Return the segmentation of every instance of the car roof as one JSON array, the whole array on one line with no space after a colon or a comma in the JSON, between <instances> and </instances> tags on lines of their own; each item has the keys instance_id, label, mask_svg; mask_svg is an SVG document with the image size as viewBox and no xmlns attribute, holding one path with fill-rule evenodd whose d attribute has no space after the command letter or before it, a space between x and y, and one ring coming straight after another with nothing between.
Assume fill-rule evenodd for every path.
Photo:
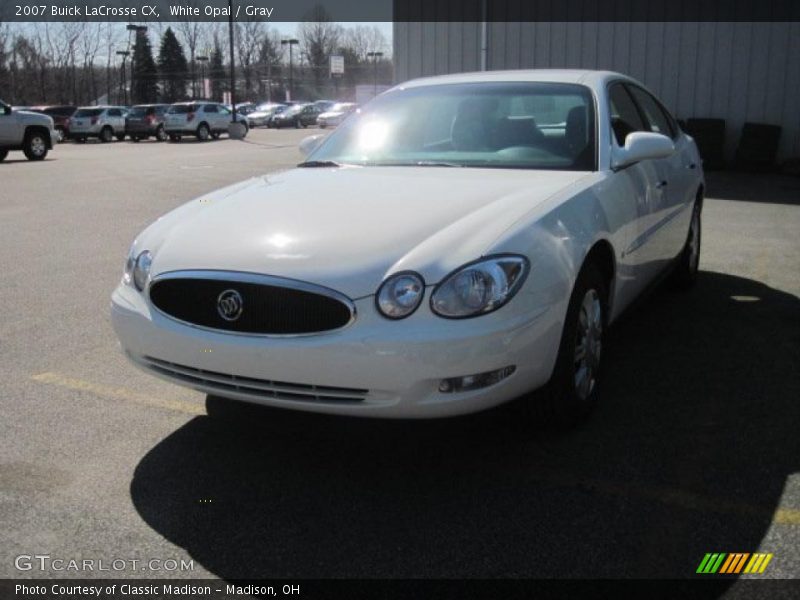
<instances>
[{"instance_id":1,"label":"car roof","mask_svg":"<svg viewBox=\"0 0 800 600\"><path fill-rule=\"evenodd\" d=\"M576 69L535 69L527 70L485 71L435 76L415 79L397 85L394 89L405 89L433 85L490 82L529 82L582 84L592 88L600 88L610 81L618 79L623 79L638 83L632 78L623 74L611 71Z\"/></svg>"}]
</instances>

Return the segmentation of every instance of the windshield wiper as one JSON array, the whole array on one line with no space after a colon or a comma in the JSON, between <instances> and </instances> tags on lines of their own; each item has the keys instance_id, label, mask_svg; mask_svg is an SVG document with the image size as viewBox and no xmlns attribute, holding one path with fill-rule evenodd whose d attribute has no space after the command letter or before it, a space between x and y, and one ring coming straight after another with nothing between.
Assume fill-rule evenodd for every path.
<instances>
[{"instance_id":1,"label":"windshield wiper","mask_svg":"<svg viewBox=\"0 0 800 600\"><path fill-rule=\"evenodd\" d=\"M380 161L378 162L366 163L370 166L385 166L394 167L398 166L413 167L464 167L463 164L445 161L419 160L421 161L410 161L384 162Z\"/></svg>"},{"instance_id":2,"label":"windshield wiper","mask_svg":"<svg viewBox=\"0 0 800 600\"><path fill-rule=\"evenodd\" d=\"M338 167L343 166L339 163L331 160L313 160L299 163L296 167L305 168L328 167Z\"/></svg>"}]
</instances>

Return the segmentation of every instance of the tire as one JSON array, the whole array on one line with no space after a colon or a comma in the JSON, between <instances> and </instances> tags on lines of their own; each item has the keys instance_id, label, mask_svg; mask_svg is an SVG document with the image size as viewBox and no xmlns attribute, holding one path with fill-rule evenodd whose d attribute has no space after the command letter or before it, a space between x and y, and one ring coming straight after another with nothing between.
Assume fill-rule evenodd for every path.
<instances>
[{"instance_id":1,"label":"tire","mask_svg":"<svg viewBox=\"0 0 800 600\"><path fill-rule=\"evenodd\" d=\"M676 289L687 290L694 286L697 280L701 247L702 221L701 217L702 205L702 199L699 195L692 209L692 215L685 245L671 274L669 283Z\"/></svg>"},{"instance_id":2,"label":"tire","mask_svg":"<svg viewBox=\"0 0 800 600\"><path fill-rule=\"evenodd\" d=\"M178 134L169 134L169 141L172 143L176 143L180 141L182 137Z\"/></svg>"},{"instance_id":3,"label":"tire","mask_svg":"<svg viewBox=\"0 0 800 600\"><path fill-rule=\"evenodd\" d=\"M0 162L1 162L6 158L8 154L8 150L0 150Z\"/></svg>"},{"instance_id":4,"label":"tire","mask_svg":"<svg viewBox=\"0 0 800 600\"><path fill-rule=\"evenodd\" d=\"M102 143L110 143L113 139L113 131L111 127L105 126L101 131L98 137Z\"/></svg>"},{"instance_id":5,"label":"tire","mask_svg":"<svg viewBox=\"0 0 800 600\"><path fill-rule=\"evenodd\" d=\"M47 142L44 135L38 131L33 131L26 134L23 144L23 150L24 154L28 160L35 161L43 160L47 156L48 152Z\"/></svg>"},{"instance_id":6,"label":"tire","mask_svg":"<svg viewBox=\"0 0 800 600\"><path fill-rule=\"evenodd\" d=\"M525 398L525 404L531 424L564 429L574 428L589 416L599 401L602 378L603 341L608 317L608 282L599 268L590 261L582 267L570 297L555 366L550 380L546 386Z\"/></svg>"},{"instance_id":7,"label":"tire","mask_svg":"<svg viewBox=\"0 0 800 600\"><path fill-rule=\"evenodd\" d=\"M164 125L160 125L157 129L155 133L155 137L157 141L162 142L166 141L168 138L168 136L163 126Z\"/></svg>"},{"instance_id":8,"label":"tire","mask_svg":"<svg viewBox=\"0 0 800 600\"><path fill-rule=\"evenodd\" d=\"M130 135L130 140L136 143L140 142L141 138L140 136L136 135L132 135L131 137Z\"/></svg>"},{"instance_id":9,"label":"tire","mask_svg":"<svg viewBox=\"0 0 800 600\"><path fill-rule=\"evenodd\" d=\"M201 123L197 128L195 134L196 138L200 141L206 141L211 137L211 133L207 124Z\"/></svg>"},{"instance_id":10,"label":"tire","mask_svg":"<svg viewBox=\"0 0 800 600\"><path fill-rule=\"evenodd\" d=\"M212 132L211 135L212 139L217 140L220 138L220 132Z\"/></svg>"},{"instance_id":11,"label":"tire","mask_svg":"<svg viewBox=\"0 0 800 600\"><path fill-rule=\"evenodd\" d=\"M55 129L56 137L56 143L60 143L64 142L66 138L64 130L61 128L57 128Z\"/></svg>"},{"instance_id":12,"label":"tire","mask_svg":"<svg viewBox=\"0 0 800 600\"><path fill-rule=\"evenodd\" d=\"M86 143L86 137L82 137L76 137L74 138L75 142L81 144Z\"/></svg>"},{"instance_id":13,"label":"tire","mask_svg":"<svg viewBox=\"0 0 800 600\"><path fill-rule=\"evenodd\" d=\"M301 126L301 124L299 120L295 120L294 124L296 129L299 129Z\"/></svg>"},{"instance_id":14,"label":"tire","mask_svg":"<svg viewBox=\"0 0 800 600\"><path fill-rule=\"evenodd\" d=\"M120 142L125 140L126 134L122 133L124 134L118 134L115 136L118 141L120 141Z\"/></svg>"}]
</instances>

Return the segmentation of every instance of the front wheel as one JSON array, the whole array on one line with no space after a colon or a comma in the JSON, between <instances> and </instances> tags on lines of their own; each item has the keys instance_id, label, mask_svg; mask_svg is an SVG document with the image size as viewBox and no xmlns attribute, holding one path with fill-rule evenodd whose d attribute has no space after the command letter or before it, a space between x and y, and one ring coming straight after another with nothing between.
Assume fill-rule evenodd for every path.
<instances>
[{"instance_id":1,"label":"front wheel","mask_svg":"<svg viewBox=\"0 0 800 600\"><path fill-rule=\"evenodd\" d=\"M587 418L598 402L601 380L604 334L607 323L608 284L601 270L594 263L586 263L581 270L571 294L553 374L545 388L530 395L525 404L534 423L564 428L574 427Z\"/></svg>"},{"instance_id":2,"label":"front wheel","mask_svg":"<svg viewBox=\"0 0 800 600\"><path fill-rule=\"evenodd\" d=\"M694 205L688 234L685 244L671 277L671 282L675 288L682 289L689 289L696 283L699 266L701 243L701 233L702 227L700 198Z\"/></svg>"},{"instance_id":3,"label":"front wheel","mask_svg":"<svg viewBox=\"0 0 800 600\"><path fill-rule=\"evenodd\" d=\"M122 133L123 134L116 134L116 136L115 136L118 141L124 141L126 134Z\"/></svg>"},{"instance_id":4,"label":"front wheel","mask_svg":"<svg viewBox=\"0 0 800 600\"><path fill-rule=\"evenodd\" d=\"M48 147L44 135L38 132L34 132L27 135L23 143L23 151L28 160L34 161L43 160L46 156L48 152Z\"/></svg>"},{"instance_id":5,"label":"front wheel","mask_svg":"<svg viewBox=\"0 0 800 600\"><path fill-rule=\"evenodd\" d=\"M204 122L197 127L196 133L196 138L200 141L207 141L210 137L210 131L208 126Z\"/></svg>"},{"instance_id":6,"label":"front wheel","mask_svg":"<svg viewBox=\"0 0 800 600\"><path fill-rule=\"evenodd\" d=\"M181 140L181 136L178 134L169 134L169 141L173 143L179 142Z\"/></svg>"},{"instance_id":7,"label":"front wheel","mask_svg":"<svg viewBox=\"0 0 800 600\"><path fill-rule=\"evenodd\" d=\"M104 127L99 134L99 138L102 143L108 143L112 141L113 137L113 130L109 127Z\"/></svg>"},{"instance_id":8,"label":"front wheel","mask_svg":"<svg viewBox=\"0 0 800 600\"><path fill-rule=\"evenodd\" d=\"M62 143L65 139L65 134L63 129L61 128L56 128L55 131L56 143Z\"/></svg>"},{"instance_id":9,"label":"front wheel","mask_svg":"<svg viewBox=\"0 0 800 600\"><path fill-rule=\"evenodd\" d=\"M162 142L167 141L168 137L163 126L159 126L156 131L155 136L157 140L157 141Z\"/></svg>"}]
</instances>

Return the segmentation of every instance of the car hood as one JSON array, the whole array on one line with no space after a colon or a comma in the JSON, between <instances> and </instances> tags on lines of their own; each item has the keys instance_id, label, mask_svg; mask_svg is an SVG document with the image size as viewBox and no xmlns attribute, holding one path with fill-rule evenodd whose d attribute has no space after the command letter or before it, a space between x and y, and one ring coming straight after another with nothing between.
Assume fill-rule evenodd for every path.
<instances>
[{"instance_id":1,"label":"car hood","mask_svg":"<svg viewBox=\"0 0 800 600\"><path fill-rule=\"evenodd\" d=\"M136 243L137 253L147 248L154 253L152 275L178 270L211 269L245 271L291 278L323 285L356 298L372 294L388 273L410 268L422 274L428 284L435 284L449 271L486 253L501 234L535 206L589 175L582 172L432 167L343 167L339 168L304 168L252 179L195 200L161 218L140 236Z\"/></svg>"},{"instance_id":2,"label":"car hood","mask_svg":"<svg viewBox=\"0 0 800 600\"><path fill-rule=\"evenodd\" d=\"M41 113L21 110L22 111L12 111L24 119L22 120L27 123L32 123L41 124L46 126L50 126L54 123L53 119L49 116Z\"/></svg>"}]
</instances>

